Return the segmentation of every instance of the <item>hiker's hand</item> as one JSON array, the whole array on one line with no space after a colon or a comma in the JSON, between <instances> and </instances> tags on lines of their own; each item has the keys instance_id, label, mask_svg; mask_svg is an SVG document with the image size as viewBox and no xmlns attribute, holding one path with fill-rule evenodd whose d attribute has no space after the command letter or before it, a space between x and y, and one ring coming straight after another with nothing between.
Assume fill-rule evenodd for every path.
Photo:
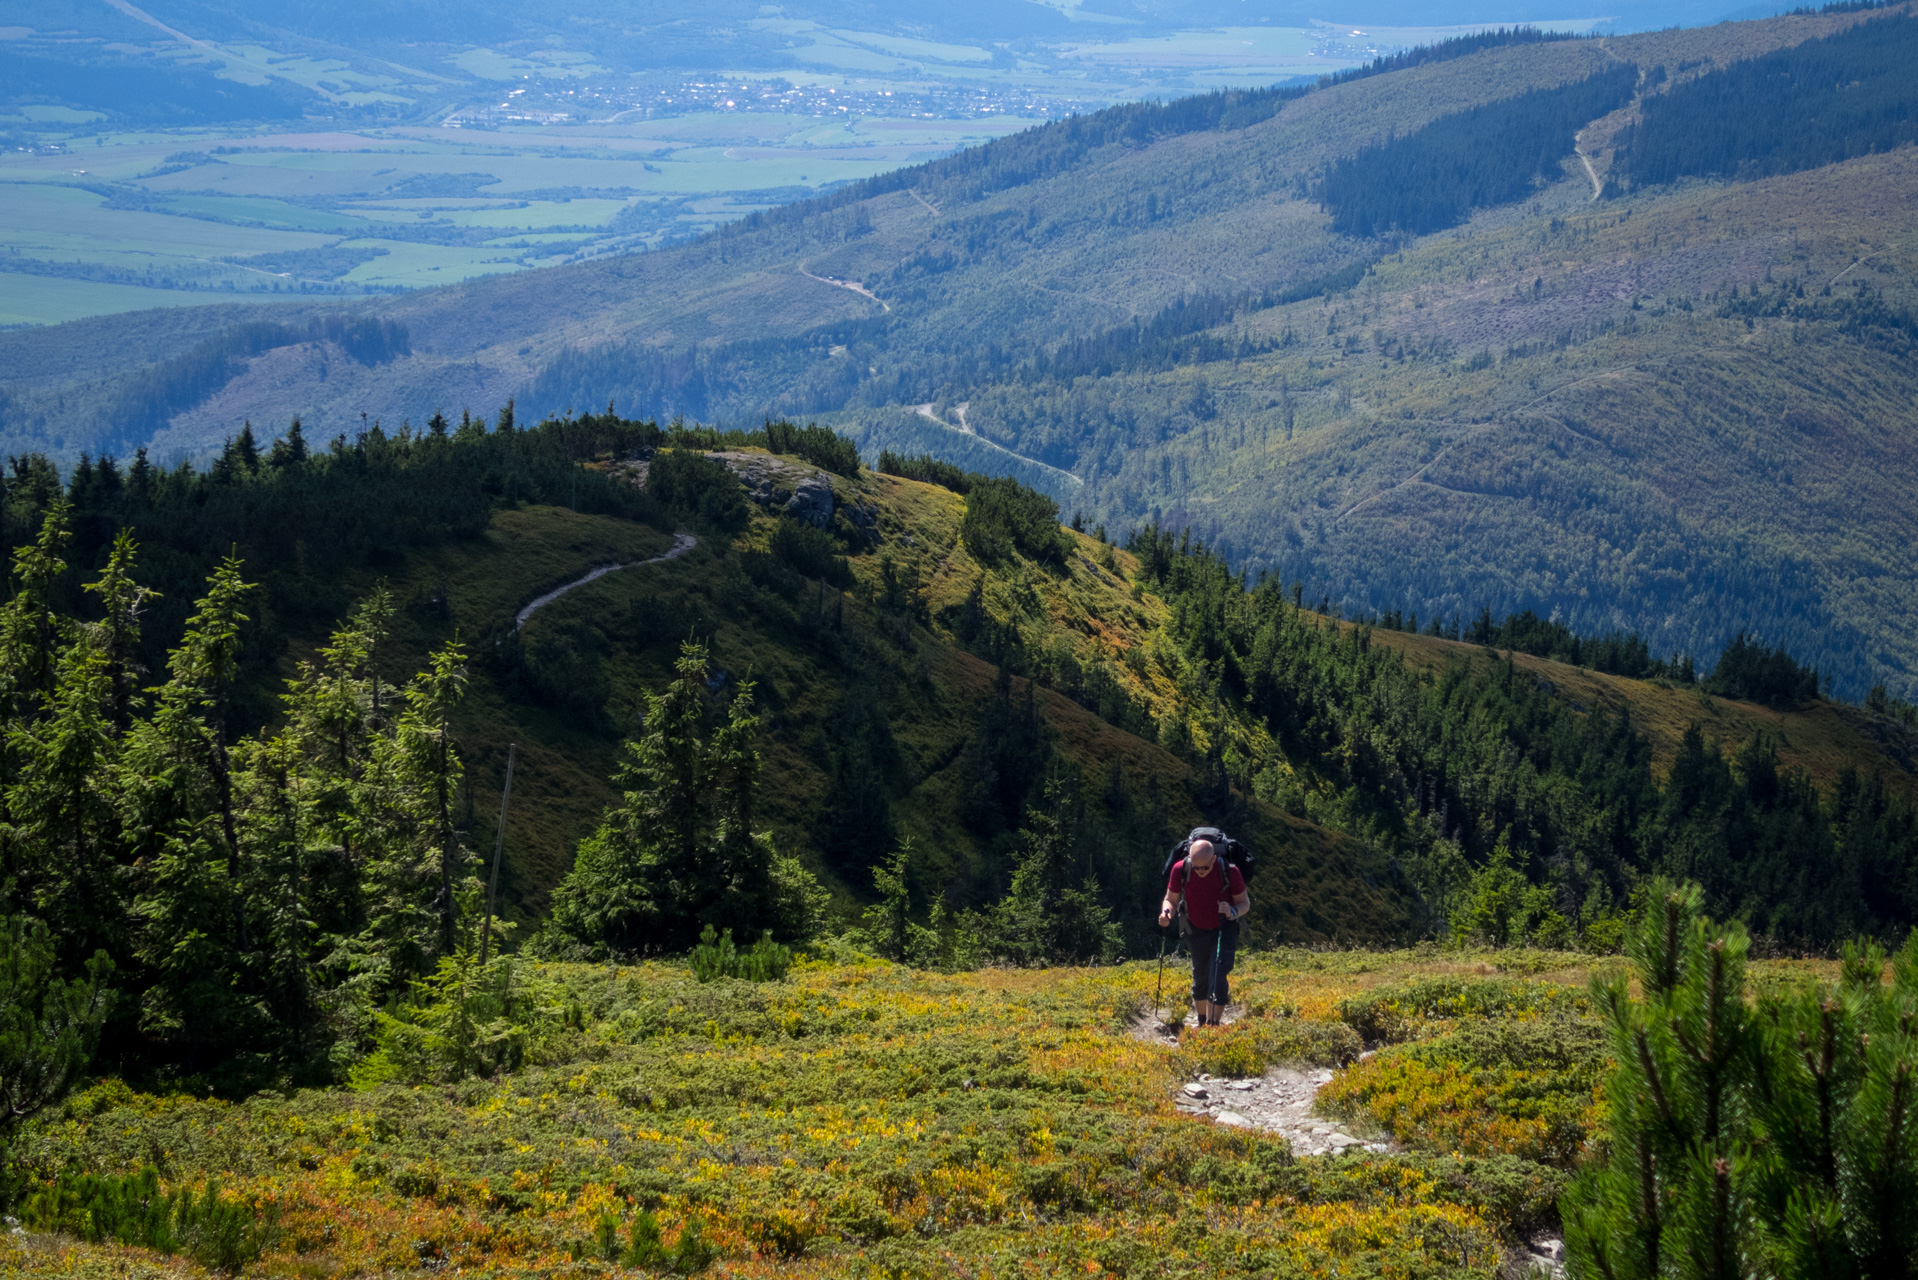
<instances>
[{"instance_id":1,"label":"hiker's hand","mask_svg":"<svg viewBox=\"0 0 1918 1280\"><path fill-rule=\"evenodd\" d=\"M1171 908L1162 908L1158 921L1160 927L1167 927L1171 922L1173 914Z\"/></svg>"}]
</instances>

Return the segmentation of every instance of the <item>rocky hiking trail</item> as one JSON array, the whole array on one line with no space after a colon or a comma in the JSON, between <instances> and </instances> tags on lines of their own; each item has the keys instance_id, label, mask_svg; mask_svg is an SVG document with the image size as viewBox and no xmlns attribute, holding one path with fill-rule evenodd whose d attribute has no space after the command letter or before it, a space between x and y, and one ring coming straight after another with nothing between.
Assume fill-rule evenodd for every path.
<instances>
[{"instance_id":1,"label":"rocky hiking trail","mask_svg":"<svg viewBox=\"0 0 1918 1280\"><path fill-rule=\"evenodd\" d=\"M1278 1134L1287 1140L1295 1157L1305 1158L1357 1153L1388 1154L1403 1150L1397 1143L1365 1140L1348 1134L1337 1121L1313 1114L1319 1091L1334 1079L1335 1072L1327 1068L1270 1066L1261 1077L1217 1077L1203 1073L1179 1087L1173 1105L1182 1113L1230 1127L1250 1128ZM1564 1242L1556 1232L1538 1232L1510 1250L1502 1276L1526 1277L1530 1280L1564 1280ZM1133 1024L1133 1034L1140 1039L1175 1048L1179 1038L1169 1033L1162 1011L1144 1014ZM1235 1007L1227 1007L1226 1024L1239 1020ZM1188 1014L1184 1026L1195 1027L1197 1022ZM1361 1061L1371 1057L1375 1049L1360 1054Z\"/></svg>"},{"instance_id":2,"label":"rocky hiking trail","mask_svg":"<svg viewBox=\"0 0 1918 1280\"><path fill-rule=\"evenodd\" d=\"M1204 1073L1181 1086L1173 1101L1180 1111L1230 1126L1256 1128L1285 1136L1296 1156L1316 1156L1356 1149L1382 1153L1397 1149L1393 1144L1363 1140L1346 1133L1336 1122L1312 1114L1319 1090L1334 1078L1331 1069L1273 1066L1263 1076L1240 1078L1216 1077ZM1165 1010L1141 1014L1131 1027L1135 1038L1176 1049L1179 1038L1170 1033ZM1227 1006L1225 1024L1237 1022L1241 1015L1236 1006ZM1196 1027L1194 1016L1187 1014L1183 1026Z\"/></svg>"},{"instance_id":3,"label":"rocky hiking trail","mask_svg":"<svg viewBox=\"0 0 1918 1280\"><path fill-rule=\"evenodd\" d=\"M1203 1076L1182 1086L1174 1104L1184 1113L1207 1116L1222 1125L1256 1128L1284 1135L1296 1156L1316 1156L1341 1153L1351 1147L1383 1154L1393 1149L1389 1143L1363 1141L1344 1132L1336 1123L1312 1114L1318 1091L1334 1077L1332 1070L1273 1067L1260 1077L1237 1079Z\"/></svg>"}]
</instances>

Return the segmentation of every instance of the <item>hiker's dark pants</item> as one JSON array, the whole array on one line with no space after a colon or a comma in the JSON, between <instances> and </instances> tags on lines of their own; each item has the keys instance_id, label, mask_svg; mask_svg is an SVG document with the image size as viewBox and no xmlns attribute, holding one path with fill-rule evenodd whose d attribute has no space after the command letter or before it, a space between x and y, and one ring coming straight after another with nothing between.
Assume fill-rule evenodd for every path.
<instances>
[{"instance_id":1,"label":"hiker's dark pants","mask_svg":"<svg viewBox=\"0 0 1918 1280\"><path fill-rule=\"evenodd\" d=\"M1229 1003L1228 976L1233 965L1239 934L1238 921L1227 921L1217 930L1203 930L1194 926L1187 941L1191 952L1193 967L1193 996L1195 1000L1213 1000L1222 1005ZM1212 964L1215 949L1218 953L1217 995L1212 990L1213 976Z\"/></svg>"}]
</instances>

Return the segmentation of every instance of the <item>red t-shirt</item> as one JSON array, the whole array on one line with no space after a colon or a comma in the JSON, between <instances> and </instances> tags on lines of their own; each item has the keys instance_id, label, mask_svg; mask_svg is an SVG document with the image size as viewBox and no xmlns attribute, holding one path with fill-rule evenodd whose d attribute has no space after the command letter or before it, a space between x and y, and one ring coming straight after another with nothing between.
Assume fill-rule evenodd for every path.
<instances>
[{"instance_id":1,"label":"red t-shirt","mask_svg":"<svg viewBox=\"0 0 1918 1280\"><path fill-rule=\"evenodd\" d=\"M1245 883L1238 868L1219 858L1205 875L1194 870L1188 877L1183 860L1174 864L1168 880L1167 894L1184 893L1184 901L1191 924L1197 929L1212 930L1221 927L1220 901L1234 899L1245 891ZM1229 880L1218 873L1222 867L1228 872ZM1229 883L1229 892L1222 894L1222 887Z\"/></svg>"}]
</instances>

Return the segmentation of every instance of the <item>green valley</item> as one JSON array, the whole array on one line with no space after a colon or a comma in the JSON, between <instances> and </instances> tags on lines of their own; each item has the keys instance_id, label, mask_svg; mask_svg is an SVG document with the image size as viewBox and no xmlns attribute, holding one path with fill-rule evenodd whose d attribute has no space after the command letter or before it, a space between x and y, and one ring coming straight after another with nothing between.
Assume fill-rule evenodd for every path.
<instances>
[{"instance_id":1,"label":"green valley","mask_svg":"<svg viewBox=\"0 0 1918 1280\"><path fill-rule=\"evenodd\" d=\"M1302 583L1346 613L1459 617L1533 610L1584 631L1639 630L1661 656L1708 658L1742 629L1784 646L1854 700L1879 683L1906 697L1918 636L1897 549L1907 542L1909 374L1909 146L1797 170L1647 185L1613 174L1614 148L1646 102L1679 102L1727 66L1827 39L1907 41L1912 20L1895 6L1600 39L1468 39L1307 90L1235 92L1081 116L742 220L693 244L355 306L411 335L405 356L368 365L309 341L247 357L210 385L174 376L255 316L300 327L331 311L314 302L104 319L6 336L5 430L14 447L204 458L241 425L302 420L321 436L517 398L536 412L621 408L729 424L781 413L816 415L878 451L930 452L1039 486L1094 523L1187 527L1232 558ZM1474 115L1533 99L1600 116L1536 156L1499 158L1505 195L1453 195L1456 227L1341 234L1319 180L1390 136L1398 147L1469 148Z\"/></svg>"}]
</instances>

